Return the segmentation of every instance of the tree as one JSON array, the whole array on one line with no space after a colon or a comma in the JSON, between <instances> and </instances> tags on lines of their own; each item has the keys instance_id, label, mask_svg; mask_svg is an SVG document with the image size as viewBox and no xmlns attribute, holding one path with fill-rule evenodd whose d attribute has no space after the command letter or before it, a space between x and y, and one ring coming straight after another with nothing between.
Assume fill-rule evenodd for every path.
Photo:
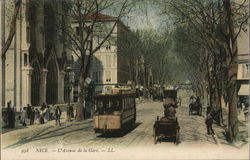
<instances>
[{"instance_id":1,"label":"tree","mask_svg":"<svg viewBox=\"0 0 250 160\"><path fill-rule=\"evenodd\" d=\"M127 32L123 32L121 36L122 37L118 42L118 44L120 47L121 52L125 54L121 55L123 56L123 58L127 59L129 67L129 74L130 80L132 80L134 84L133 87L138 86L136 85L140 84L139 79L139 68L141 53L141 44L142 46L141 40L139 36L139 31L131 31Z\"/></svg>"},{"instance_id":2,"label":"tree","mask_svg":"<svg viewBox=\"0 0 250 160\"><path fill-rule=\"evenodd\" d=\"M64 1L64 10L67 13L63 15L70 19L77 24L78 30L76 31L74 27L63 22L61 28L63 32L66 36L69 42L71 42L71 49L74 54L79 58L80 62L80 77L79 79L80 91L78 99L77 116L76 114L77 120L81 120L83 117L83 113L85 97L86 80L89 72L90 66L94 53L100 49L104 43L111 39L111 36L118 22L124 14L128 12L128 8L130 5L128 0L123 0L121 4L121 2L117 2L113 0L72 0L68 1ZM117 17L113 17L114 21L112 25L104 23L100 20L103 12L109 12L107 13L115 12L114 8L118 9ZM102 40L98 43L92 43L97 39L95 38L99 38ZM100 23L102 28L97 31L96 29L99 24L100 27Z\"/></svg>"},{"instance_id":3,"label":"tree","mask_svg":"<svg viewBox=\"0 0 250 160\"><path fill-rule=\"evenodd\" d=\"M227 90L226 90L229 100L229 117L228 121L229 137L232 142L236 140L238 130L237 123L237 111L236 113L237 99L236 81L237 75L237 38L249 18L246 7L246 1L244 1L240 4L230 0L206 1L193 0L187 1L180 1L171 1L163 2L170 8L172 15L174 15L178 23L187 23L195 29L198 35L200 41L197 41L204 50L204 54L206 64L208 84L210 97L210 104L214 106L211 107L214 108L218 105L220 108L221 90L221 84L217 83L220 79L220 74L222 71L221 60L226 64L227 78L226 77L227 85Z\"/></svg>"},{"instance_id":4,"label":"tree","mask_svg":"<svg viewBox=\"0 0 250 160\"><path fill-rule=\"evenodd\" d=\"M149 95L145 92L150 91L152 94L153 84L157 84L163 86L167 80L171 81L171 77L170 72L171 68L169 64L171 64L170 56L169 51L171 47L171 40L168 32L164 33L159 33L155 30L149 29L144 29L142 30L138 30L126 33L126 34L121 41L122 46L121 49L127 54L124 54L128 60L130 64L132 73L132 78L135 82L136 86L138 84L143 85L144 89L144 95L147 99ZM159 90L158 93L159 95Z\"/></svg>"}]
</instances>

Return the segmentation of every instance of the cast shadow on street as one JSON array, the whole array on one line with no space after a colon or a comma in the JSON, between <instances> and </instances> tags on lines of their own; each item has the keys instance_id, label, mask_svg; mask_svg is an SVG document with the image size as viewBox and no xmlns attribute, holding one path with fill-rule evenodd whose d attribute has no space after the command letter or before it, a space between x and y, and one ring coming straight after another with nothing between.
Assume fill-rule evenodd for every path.
<instances>
[{"instance_id":1,"label":"cast shadow on street","mask_svg":"<svg viewBox=\"0 0 250 160\"><path fill-rule=\"evenodd\" d=\"M229 133L225 131L223 131L222 134L224 135L226 142L222 142L221 144L222 144L233 147L239 149L240 149L244 146L248 144L249 144L247 140L247 137L242 136L244 135L248 135L248 131L239 131L238 135L239 133L239 136L240 140L238 140L242 143L238 143L241 145L237 145L233 143L230 143L229 137Z\"/></svg>"},{"instance_id":2,"label":"cast shadow on street","mask_svg":"<svg viewBox=\"0 0 250 160\"><path fill-rule=\"evenodd\" d=\"M23 129L28 127L26 126L16 125L15 128L2 128L1 134L4 134L18 129Z\"/></svg>"},{"instance_id":3,"label":"cast shadow on street","mask_svg":"<svg viewBox=\"0 0 250 160\"><path fill-rule=\"evenodd\" d=\"M136 122L134 125L127 127L121 131L114 132L104 133L96 137L103 138L117 138L122 137L128 134L138 127L138 126L142 124L141 122Z\"/></svg>"},{"instance_id":4,"label":"cast shadow on street","mask_svg":"<svg viewBox=\"0 0 250 160\"><path fill-rule=\"evenodd\" d=\"M34 141L46 139L58 137L60 136L74 132L86 130L88 130L92 127L78 127L74 129L70 129L69 131L69 127L71 127L80 126L84 124L82 123L70 125L63 125L63 123L62 122L62 126L58 127L52 126L46 127L46 128L42 130L30 137L26 137L13 144L7 146L2 149L8 149L12 148L13 149L19 147L23 145L31 142ZM67 129L67 131L62 131L65 129ZM55 128L57 129L54 129ZM52 130L49 130L50 129Z\"/></svg>"},{"instance_id":5,"label":"cast shadow on street","mask_svg":"<svg viewBox=\"0 0 250 160\"><path fill-rule=\"evenodd\" d=\"M168 142L170 142L175 143L176 139L175 137L169 137L171 138L167 137L160 137L157 139L157 143ZM181 143L180 139L177 144Z\"/></svg>"}]
</instances>

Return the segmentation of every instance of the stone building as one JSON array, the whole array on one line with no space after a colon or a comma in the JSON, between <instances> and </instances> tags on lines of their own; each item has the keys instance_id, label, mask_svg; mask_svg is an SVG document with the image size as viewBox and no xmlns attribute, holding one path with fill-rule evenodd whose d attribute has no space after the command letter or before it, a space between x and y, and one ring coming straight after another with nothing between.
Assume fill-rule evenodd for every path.
<instances>
[{"instance_id":1,"label":"stone building","mask_svg":"<svg viewBox=\"0 0 250 160\"><path fill-rule=\"evenodd\" d=\"M238 95L241 96L246 96L248 97L250 93L249 91L250 89L249 85L250 77L250 57L249 38L249 28L250 30L249 26L247 32L241 32L238 39L238 68L237 79L239 91L238 90Z\"/></svg>"},{"instance_id":2,"label":"stone building","mask_svg":"<svg viewBox=\"0 0 250 160\"><path fill-rule=\"evenodd\" d=\"M1 84L0 88L1 92L0 102L2 106L6 106L8 101L12 101L12 104L18 112L20 109L28 104L35 106L40 105L44 102L49 104L58 103L64 103L65 91L64 83L65 73L65 67L71 62L72 58L71 54L68 50L67 45L67 41L60 28L63 19L67 25L67 19L63 18L63 14L66 10L60 1L35 0L37 1L22 0L22 3L16 24L16 33L14 37L5 59L1 59ZM10 15L12 15L11 10L6 10L12 1L1 1L1 42L6 41L9 31L8 24Z\"/></svg>"},{"instance_id":3,"label":"stone building","mask_svg":"<svg viewBox=\"0 0 250 160\"><path fill-rule=\"evenodd\" d=\"M123 85L128 83L129 77L128 65L125 53L123 53L119 48L122 43L118 43L124 33L129 32L128 26L126 26L119 20L116 25L108 41L104 43L100 49L95 53L94 53L90 68L89 77L95 84L95 92L111 92L112 88L118 85ZM113 17L108 15L100 14L96 17L96 23L94 31L93 39L92 44L93 42L93 48L98 45L102 38L101 35L97 34L99 29L103 28L103 25L110 26L106 28L112 28L112 27L117 19L117 17ZM71 25L74 26L77 32L77 23ZM91 20L92 17L84 19L87 20ZM74 97L78 96L76 92Z\"/></svg>"}]
</instances>

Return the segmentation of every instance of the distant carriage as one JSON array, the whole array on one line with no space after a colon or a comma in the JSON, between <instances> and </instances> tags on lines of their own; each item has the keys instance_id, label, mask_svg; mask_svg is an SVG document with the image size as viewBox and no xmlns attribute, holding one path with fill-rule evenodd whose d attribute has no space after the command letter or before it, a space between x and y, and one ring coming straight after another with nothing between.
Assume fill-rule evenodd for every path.
<instances>
[{"instance_id":1,"label":"distant carriage","mask_svg":"<svg viewBox=\"0 0 250 160\"><path fill-rule=\"evenodd\" d=\"M173 89L169 90L171 89L165 89L163 92L163 104L164 108L169 107L167 106L172 105L176 108L177 108L177 90Z\"/></svg>"},{"instance_id":2,"label":"distant carriage","mask_svg":"<svg viewBox=\"0 0 250 160\"><path fill-rule=\"evenodd\" d=\"M190 103L189 108L189 115L202 115L202 104L201 104L199 99L197 102L198 97L196 100L196 102Z\"/></svg>"},{"instance_id":3,"label":"distant carriage","mask_svg":"<svg viewBox=\"0 0 250 160\"><path fill-rule=\"evenodd\" d=\"M99 94L94 96L95 112L96 110L94 117L93 115L93 120L94 128L95 132L100 133L119 131L123 130L124 128L132 125L135 124L136 118L136 109L135 94L134 92L128 91L123 92L117 91L119 92L108 94Z\"/></svg>"}]
</instances>

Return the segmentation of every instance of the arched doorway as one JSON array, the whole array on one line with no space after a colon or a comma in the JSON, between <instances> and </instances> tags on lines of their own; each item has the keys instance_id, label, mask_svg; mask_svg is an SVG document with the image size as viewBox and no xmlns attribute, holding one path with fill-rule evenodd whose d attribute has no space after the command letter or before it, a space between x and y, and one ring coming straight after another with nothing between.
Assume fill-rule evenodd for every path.
<instances>
[{"instance_id":1,"label":"arched doorway","mask_svg":"<svg viewBox=\"0 0 250 160\"><path fill-rule=\"evenodd\" d=\"M57 98L58 86L57 88L58 84L58 70L56 64L54 60L50 60L50 61L47 67L48 71L46 81L46 98L47 104L53 104L57 103L57 100L58 96Z\"/></svg>"},{"instance_id":2,"label":"arched doorway","mask_svg":"<svg viewBox=\"0 0 250 160\"><path fill-rule=\"evenodd\" d=\"M35 62L32 66L34 70L33 70L31 78L31 102L32 104L30 105L34 106L38 106L39 105L40 93L40 69L38 64L36 63Z\"/></svg>"}]
</instances>

